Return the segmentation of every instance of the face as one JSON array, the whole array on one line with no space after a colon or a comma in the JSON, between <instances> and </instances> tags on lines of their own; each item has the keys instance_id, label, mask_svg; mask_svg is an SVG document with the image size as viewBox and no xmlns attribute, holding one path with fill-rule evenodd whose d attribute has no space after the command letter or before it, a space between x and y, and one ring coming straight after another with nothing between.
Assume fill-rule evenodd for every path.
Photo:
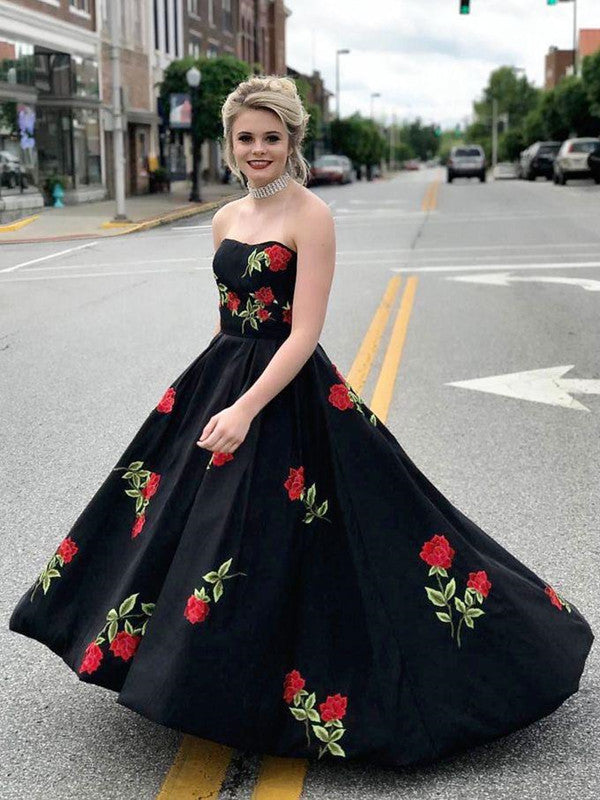
<instances>
[{"instance_id":1,"label":"face","mask_svg":"<svg viewBox=\"0 0 600 800\"><path fill-rule=\"evenodd\" d=\"M250 186L256 188L271 182L285 171L287 158L291 151L289 144L289 136L282 122L274 112L264 109L249 109L239 113L232 126L233 153L237 166L246 177Z\"/></svg>"}]
</instances>

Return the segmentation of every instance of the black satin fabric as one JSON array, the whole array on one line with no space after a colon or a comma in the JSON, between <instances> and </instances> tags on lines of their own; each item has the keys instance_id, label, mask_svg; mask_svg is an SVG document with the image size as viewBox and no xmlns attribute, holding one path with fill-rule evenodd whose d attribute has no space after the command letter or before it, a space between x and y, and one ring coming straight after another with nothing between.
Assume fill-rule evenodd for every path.
<instances>
[{"instance_id":1,"label":"black satin fabric","mask_svg":"<svg viewBox=\"0 0 600 800\"><path fill-rule=\"evenodd\" d=\"M117 691L117 702L163 725L236 747L273 755L336 760L358 758L381 764L400 766L430 761L503 736L549 714L577 690L594 634L570 597L570 587L551 587L456 508L422 474L392 434L345 381L320 344L294 378L253 420L246 438L230 459L218 465L195 443L209 418L235 401L259 377L289 333L297 254L279 242L252 244L225 239L213 258L222 329L168 387L100 486L60 544L67 560L33 593L33 583L11 613L10 629L47 645L83 680ZM447 587L453 577L456 597L464 598L469 579L481 588L479 599L470 591L472 606L485 612L460 628L461 646L428 593ZM139 491L124 475L134 462L160 479L145 509L143 527L133 536ZM104 629L100 662L81 672L87 650ZM214 599L214 574L231 559L218 601ZM208 609L207 617L193 621L184 614L190 603ZM446 577L430 573L430 560L451 561ZM337 742L342 754L318 737L343 728ZM109 649L110 610L118 618L111 634L125 649ZM313 706L313 720L298 719L291 710L305 707ZM460 616L452 596L450 604L456 630Z\"/></svg>"}]
</instances>

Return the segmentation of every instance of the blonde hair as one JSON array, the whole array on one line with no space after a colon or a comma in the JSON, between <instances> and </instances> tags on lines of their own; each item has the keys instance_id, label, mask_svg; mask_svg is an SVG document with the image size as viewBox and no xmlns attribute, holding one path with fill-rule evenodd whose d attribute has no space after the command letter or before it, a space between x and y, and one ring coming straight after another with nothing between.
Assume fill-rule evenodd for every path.
<instances>
[{"instance_id":1,"label":"blonde hair","mask_svg":"<svg viewBox=\"0 0 600 800\"><path fill-rule=\"evenodd\" d=\"M288 133L291 152L286 162L286 168L292 178L305 185L308 177L309 165L300 150L310 116L303 105L295 83L290 79L273 75L254 75L241 83L228 95L221 109L221 113L224 135L223 158L233 173L244 183L244 177L236 164L233 152L232 130L234 121L240 112L249 109L264 109L277 114Z\"/></svg>"}]
</instances>

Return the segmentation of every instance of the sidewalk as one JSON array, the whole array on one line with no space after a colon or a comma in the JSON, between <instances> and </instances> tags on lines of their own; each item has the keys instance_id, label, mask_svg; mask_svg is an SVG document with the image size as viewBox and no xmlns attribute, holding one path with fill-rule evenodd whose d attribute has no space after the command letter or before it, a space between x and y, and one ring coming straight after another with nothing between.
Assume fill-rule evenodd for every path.
<instances>
[{"instance_id":1,"label":"sidewalk","mask_svg":"<svg viewBox=\"0 0 600 800\"><path fill-rule=\"evenodd\" d=\"M232 200L246 195L247 191L236 182L231 184L213 183L203 183L199 189L203 203L192 203L188 200L190 185L188 181L172 183L170 193L166 192L126 198L125 209L130 223L114 223L113 219L116 212L116 200L107 200L66 206L61 209L46 206L39 214L0 227L0 244L11 243L24 243L66 240L84 238L112 237L161 225L211 210Z\"/></svg>"}]
</instances>

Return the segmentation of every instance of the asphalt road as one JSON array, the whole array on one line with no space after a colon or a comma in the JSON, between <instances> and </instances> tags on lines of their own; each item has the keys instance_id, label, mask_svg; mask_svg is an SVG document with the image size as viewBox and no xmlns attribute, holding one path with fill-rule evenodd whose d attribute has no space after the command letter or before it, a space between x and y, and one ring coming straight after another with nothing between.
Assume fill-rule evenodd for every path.
<instances>
[{"instance_id":1,"label":"asphalt road","mask_svg":"<svg viewBox=\"0 0 600 800\"><path fill-rule=\"evenodd\" d=\"M414 306L386 424L433 483L489 533L578 606L598 635L600 435L600 187L580 181L561 188L545 181L444 182L443 171L426 170L380 181L314 189L330 204L338 231L336 272L321 343L343 374L349 370L392 275L417 277ZM157 795L178 749L181 735L144 719L114 702L114 693L81 682L46 647L7 631L9 612L38 573L167 386L208 343L218 318L209 215L171 226L111 239L0 247L0 302L2 570L1 798L149 800ZM578 692L547 718L500 740L420 770L396 771L329 761L307 771L303 800L449 799L591 800L600 796L599 653L594 645ZM217 800L250 798L259 760L241 752L233 759ZM368 404L384 357L378 353L362 393Z\"/></svg>"}]
</instances>

